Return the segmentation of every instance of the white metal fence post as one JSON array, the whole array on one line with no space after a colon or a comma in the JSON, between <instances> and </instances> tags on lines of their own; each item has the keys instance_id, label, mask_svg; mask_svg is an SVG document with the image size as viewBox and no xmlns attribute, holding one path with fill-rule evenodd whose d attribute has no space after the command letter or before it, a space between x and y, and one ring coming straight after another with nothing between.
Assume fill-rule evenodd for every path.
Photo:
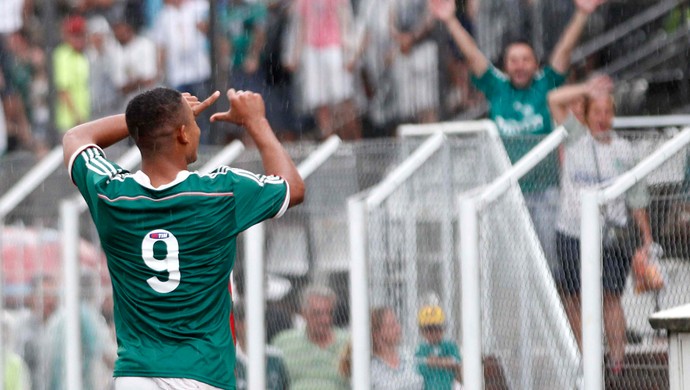
<instances>
[{"instance_id":1,"label":"white metal fence post","mask_svg":"<svg viewBox=\"0 0 690 390\"><path fill-rule=\"evenodd\" d=\"M76 202L69 200L62 200L60 208L63 272L63 282L64 290L63 299L65 312L64 325L65 332L64 346L65 344L64 356L65 362L66 388L72 390L81 390L83 385L81 372L82 368L80 309L79 256L79 220L79 207Z\"/></svg>"},{"instance_id":2,"label":"white metal fence post","mask_svg":"<svg viewBox=\"0 0 690 390\"><path fill-rule=\"evenodd\" d=\"M246 282L245 293L246 326L257 331L247 333L247 352L250 357L254 357L248 365L248 390L258 390L266 388L265 334L265 310L264 265L265 225L261 223L250 227L245 233L245 253L244 264Z\"/></svg>"},{"instance_id":3,"label":"white metal fence post","mask_svg":"<svg viewBox=\"0 0 690 390\"><path fill-rule=\"evenodd\" d=\"M365 200L356 196L348 199L349 230L351 264L350 273L350 310L352 341L352 389L368 390L371 386L370 371L371 347L368 286L367 239L367 213Z\"/></svg>"},{"instance_id":4,"label":"white metal fence post","mask_svg":"<svg viewBox=\"0 0 690 390\"><path fill-rule=\"evenodd\" d=\"M582 334L584 389L592 390L601 389L603 385L603 370L602 301L601 269L602 265L601 256L601 227L599 211L599 193L595 190L582 190L581 239L581 286Z\"/></svg>"},{"instance_id":5,"label":"white metal fence post","mask_svg":"<svg viewBox=\"0 0 690 390\"><path fill-rule=\"evenodd\" d=\"M480 288L478 211L476 205L476 199L469 197L460 199L460 250L461 272L462 305L463 378L465 387L469 390L479 390L483 388L481 314L480 303L481 292Z\"/></svg>"}]
</instances>

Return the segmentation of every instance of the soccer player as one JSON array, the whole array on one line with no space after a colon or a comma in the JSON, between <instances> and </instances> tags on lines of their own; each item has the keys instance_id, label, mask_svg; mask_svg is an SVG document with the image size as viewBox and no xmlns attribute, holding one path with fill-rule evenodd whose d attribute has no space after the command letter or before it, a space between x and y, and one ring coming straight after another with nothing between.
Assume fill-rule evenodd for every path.
<instances>
[{"instance_id":1,"label":"soccer player","mask_svg":"<svg viewBox=\"0 0 690 390\"><path fill-rule=\"evenodd\" d=\"M266 176L223 166L208 174L188 171L188 165L196 160L201 130L194 119L220 97L218 91L204 101L171 89L157 88L138 95L128 104L125 115L112 116L86 123L70 130L63 139L65 161L72 179L87 202L107 258L114 293L114 316L118 345L118 356L114 370L115 390L144 389L235 389L235 353L228 322L231 306L227 285L235 258L236 236L245 229L266 219L280 217L287 208L300 203L304 195L304 184L293 162L274 135L266 119L263 99L257 93L229 90L230 110L212 115L212 121L227 121L243 126L254 141L260 153ZM135 173L127 172L106 158L102 148L132 136L142 155L142 170Z\"/></svg>"}]
</instances>

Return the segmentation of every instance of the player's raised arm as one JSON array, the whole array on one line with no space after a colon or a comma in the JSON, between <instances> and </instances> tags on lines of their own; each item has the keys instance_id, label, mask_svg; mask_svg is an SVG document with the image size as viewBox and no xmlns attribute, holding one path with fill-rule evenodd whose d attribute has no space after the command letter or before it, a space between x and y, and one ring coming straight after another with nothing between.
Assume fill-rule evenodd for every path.
<instances>
[{"instance_id":1,"label":"player's raised arm","mask_svg":"<svg viewBox=\"0 0 690 390\"><path fill-rule=\"evenodd\" d=\"M263 98L257 93L246 91L237 91L230 89L227 93L231 108L226 112L213 114L210 121L227 121L244 127L257 146L261 155L264 168L266 174L279 176L286 180L290 188L290 207L297 205L303 201L305 190L304 183L293 161L275 136L265 116L265 108Z\"/></svg>"},{"instance_id":2,"label":"player's raised arm","mask_svg":"<svg viewBox=\"0 0 690 390\"><path fill-rule=\"evenodd\" d=\"M124 139L129 136L124 114L119 114L84 123L69 130L63 137L62 143L63 145L63 153L65 166L67 166L71 157L74 153L85 145L92 144L98 145L99 147L104 148Z\"/></svg>"},{"instance_id":3,"label":"player's raised arm","mask_svg":"<svg viewBox=\"0 0 690 390\"><path fill-rule=\"evenodd\" d=\"M487 58L481 51L473 38L461 24L454 14L456 9L455 0L429 0L429 7L433 16L445 24L448 30L456 44L466 58L467 63L473 75L479 77L483 75L488 69L490 64Z\"/></svg>"},{"instance_id":4,"label":"player's raised arm","mask_svg":"<svg viewBox=\"0 0 690 390\"><path fill-rule=\"evenodd\" d=\"M72 155L84 145L93 144L97 145L103 149L115 143L128 138L129 134L124 113L91 121L77 126L69 130L63 137L63 149L64 163L67 166ZM183 94L196 116L216 101L221 94L216 92L203 101L199 101L196 97L187 93Z\"/></svg>"},{"instance_id":5,"label":"player's raised arm","mask_svg":"<svg viewBox=\"0 0 690 390\"><path fill-rule=\"evenodd\" d=\"M575 0L576 10L574 15L555 46L550 60L550 64L554 70L564 75L569 69L571 61L571 55L574 48L579 40L590 14L594 12L599 5L603 4L606 0Z\"/></svg>"}]
</instances>

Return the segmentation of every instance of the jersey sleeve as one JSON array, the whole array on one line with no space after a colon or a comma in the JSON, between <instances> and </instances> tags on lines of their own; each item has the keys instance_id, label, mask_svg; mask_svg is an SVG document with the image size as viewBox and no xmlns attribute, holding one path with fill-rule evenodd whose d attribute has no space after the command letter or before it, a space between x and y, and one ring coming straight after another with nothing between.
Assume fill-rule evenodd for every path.
<instances>
[{"instance_id":1,"label":"jersey sleeve","mask_svg":"<svg viewBox=\"0 0 690 390\"><path fill-rule=\"evenodd\" d=\"M554 89L563 85L566 80L567 74L562 74L553 69L551 66L545 66L543 69L543 76L548 90Z\"/></svg>"},{"instance_id":2,"label":"jersey sleeve","mask_svg":"<svg viewBox=\"0 0 690 390\"><path fill-rule=\"evenodd\" d=\"M105 180L109 180L125 171L115 163L108 160L101 148L93 144L89 144L77 150L70 159L68 166L70 177L91 209L98 195L96 189L97 185Z\"/></svg>"},{"instance_id":3,"label":"jersey sleeve","mask_svg":"<svg viewBox=\"0 0 690 390\"><path fill-rule=\"evenodd\" d=\"M496 94L499 89L499 84L508 82L507 77L499 70L494 66L490 64L484 74L478 77L472 76L472 82L485 96L489 100Z\"/></svg>"},{"instance_id":4,"label":"jersey sleeve","mask_svg":"<svg viewBox=\"0 0 690 390\"><path fill-rule=\"evenodd\" d=\"M288 208L290 195L288 183L280 177L255 174L251 172L235 168L230 168L234 175L235 180L234 191L236 214L236 222L240 232L266 219L281 217Z\"/></svg>"}]
</instances>

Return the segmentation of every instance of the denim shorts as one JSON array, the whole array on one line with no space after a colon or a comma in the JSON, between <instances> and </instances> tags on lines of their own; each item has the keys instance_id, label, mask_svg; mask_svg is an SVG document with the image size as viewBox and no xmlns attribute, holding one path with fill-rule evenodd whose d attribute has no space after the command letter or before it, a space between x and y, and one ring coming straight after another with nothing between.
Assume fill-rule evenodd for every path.
<instances>
[{"instance_id":1,"label":"denim shorts","mask_svg":"<svg viewBox=\"0 0 690 390\"><path fill-rule=\"evenodd\" d=\"M563 292L569 294L580 294L581 282L580 242L579 238L568 236L560 232L556 232L556 248L557 256L561 266L559 271L555 274L556 283ZM624 255L619 249L612 247L602 247L602 278L604 291L610 293L617 295L621 295L625 287L626 280L631 266L631 257Z\"/></svg>"}]
</instances>

